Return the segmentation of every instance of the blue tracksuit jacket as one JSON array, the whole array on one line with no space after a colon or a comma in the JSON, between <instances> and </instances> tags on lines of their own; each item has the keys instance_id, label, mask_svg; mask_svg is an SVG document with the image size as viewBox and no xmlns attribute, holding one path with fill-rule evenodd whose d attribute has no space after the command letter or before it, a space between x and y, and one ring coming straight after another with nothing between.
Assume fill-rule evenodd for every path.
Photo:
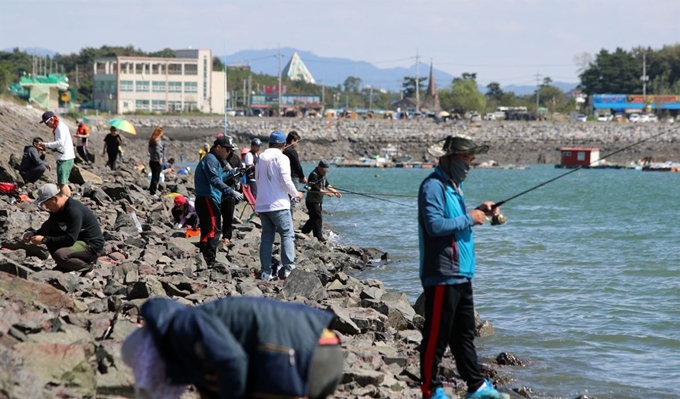
<instances>
[{"instance_id":1,"label":"blue tracksuit jacket","mask_svg":"<svg viewBox=\"0 0 680 399\"><path fill-rule=\"evenodd\" d=\"M462 278L473 278L475 270L474 241L472 231L473 219L467 212L464 199L446 178L438 166L421 184L418 197L418 211L420 262L420 276L423 287L461 283Z\"/></svg>"}]
</instances>

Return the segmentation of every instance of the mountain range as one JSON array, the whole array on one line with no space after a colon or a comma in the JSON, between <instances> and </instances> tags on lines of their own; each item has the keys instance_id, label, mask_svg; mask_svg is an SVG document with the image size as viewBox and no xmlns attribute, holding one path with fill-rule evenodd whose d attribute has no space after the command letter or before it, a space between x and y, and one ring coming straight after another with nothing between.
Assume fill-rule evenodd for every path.
<instances>
[{"instance_id":1,"label":"mountain range","mask_svg":"<svg viewBox=\"0 0 680 399\"><path fill-rule=\"evenodd\" d=\"M332 57L322 57L311 52L288 47L283 47L279 49L244 50L225 56L217 56L229 65L250 65L252 72L278 76L279 60L278 54L280 54L280 68L284 67L294 53L298 53L303 62L319 84L330 86L342 85L347 77L352 76L360 78L363 85L369 85L375 88L396 91L400 90L404 76L416 77L416 63L407 68L402 67L382 68L365 61L357 61L346 58ZM450 84L455 77L450 73L440 70L435 67L434 72L437 88L440 89ZM511 91L518 95L534 94L536 87L532 85L510 85L502 86L503 91ZM22 50L32 55L53 57L57 52L42 48L23 48ZM551 83L566 93L575 88L578 83L562 82ZM418 76L429 78L430 65L420 62L418 66ZM485 86L479 84L479 89L483 94L487 90ZM1 51L13 51L12 47Z\"/></svg>"}]
</instances>

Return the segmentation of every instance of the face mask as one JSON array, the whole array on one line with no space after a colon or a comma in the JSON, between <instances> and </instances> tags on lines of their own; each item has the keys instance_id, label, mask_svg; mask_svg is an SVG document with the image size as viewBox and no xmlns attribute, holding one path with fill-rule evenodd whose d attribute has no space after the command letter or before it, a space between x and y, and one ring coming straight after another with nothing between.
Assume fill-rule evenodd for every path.
<instances>
[{"instance_id":1,"label":"face mask","mask_svg":"<svg viewBox=\"0 0 680 399\"><path fill-rule=\"evenodd\" d=\"M469 172L470 167L465 161L460 158L456 156L448 156L440 158L440 164L441 168L449 178L456 186L463 182Z\"/></svg>"}]
</instances>

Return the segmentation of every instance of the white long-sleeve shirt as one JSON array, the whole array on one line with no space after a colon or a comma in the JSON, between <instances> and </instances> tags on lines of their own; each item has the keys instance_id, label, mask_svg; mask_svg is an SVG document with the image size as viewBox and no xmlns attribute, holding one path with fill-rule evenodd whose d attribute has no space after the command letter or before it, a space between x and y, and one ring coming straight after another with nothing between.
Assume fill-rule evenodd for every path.
<instances>
[{"instance_id":1,"label":"white long-sleeve shirt","mask_svg":"<svg viewBox=\"0 0 680 399\"><path fill-rule=\"evenodd\" d=\"M73 147L73 144L68 126L64 123L60 121L54 133L55 141L44 143L45 148L53 149L55 154L55 159L58 161L65 161L75 159L75 155Z\"/></svg>"},{"instance_id":2,"label":"white long-sleeve shirt","mask_svg":"<svg viewBox=\"0 0 680 399\"><path fill-rule=\"evenodd\" d=\"M267 212L290 209L290 201L289 197L297 197L297 189L291 178L290 162L280 149L274 148L269 148L261 154L255 168L255 176L258 189L255 208L255 212Z\"/></svg>"}]
</instances>

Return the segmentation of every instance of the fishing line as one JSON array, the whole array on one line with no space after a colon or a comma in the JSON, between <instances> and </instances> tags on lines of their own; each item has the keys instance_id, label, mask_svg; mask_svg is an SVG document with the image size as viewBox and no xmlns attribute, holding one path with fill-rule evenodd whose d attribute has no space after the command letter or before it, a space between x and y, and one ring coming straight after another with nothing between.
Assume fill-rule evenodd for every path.
<instances>
[{"instance_id":1,"label":"fishing line","mask_svg":"<svg viewBox=\"0 0 680 399\"><path fill-rule=\"evenodd\" d=\"M348 194L352 195L363 194L382 197L408 198L413 198L411 199L417 198L417 196L411 195L392 194L386 193L380 193L364 192L360 193L345 189L336 187L334 186L335 189L339 191L345 192Z\"/></svg>"},{"instance_id":2,"label":"fishing line","mask_svg":"<svg viewBox=\"0 0 680 399\"><path fill-rule=\"evenodd\" d=\"M363 193L356 192L349 190L344 189L340 189L336 187L334 187L336 190L351 194L357 195L377 200L382 201L383 201L395 204L408 207L413 207L413 205L395 201L384 198L382 198Z\"/></svg>"},{"instance_id":3,"label":"fishing line","mask_svg":"<svg viewBox=\"0 0 680 399\"><path fill-rule=\"evenodd\" d=\"M662 132L639 141L613 152L590 163L589 164L580 166L563 174L539 184L531 188L521 192L504 200L495 203L492 208L498 207L514 199L530 192L550 183L582 169L616 154L631 148L654 138L659 137L672 131L676 129L680 126L676 127L673 127L663 131Z\"/></svg>"}]
</instances>

